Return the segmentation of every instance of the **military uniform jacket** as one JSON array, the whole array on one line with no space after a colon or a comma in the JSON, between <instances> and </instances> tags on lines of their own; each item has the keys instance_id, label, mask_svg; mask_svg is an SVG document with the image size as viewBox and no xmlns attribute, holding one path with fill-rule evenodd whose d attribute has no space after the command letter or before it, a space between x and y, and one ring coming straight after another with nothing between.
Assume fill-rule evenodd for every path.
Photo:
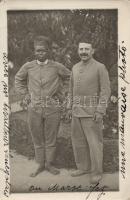
<instances>
[{"instance_id":1,"label":"military uniform jacket","mask_svg":"<svg viewBox=\"0 0 130 200\"><path fill-rule=\"evenodd\" d=\"M75 65L74 66L72 70L71 78L70 83L70 97L71 101L70 102L70 106L72 107L73 115L79 117L92 117L94 113L95 112L99 112L103 114L105 114L108 100L110 95L110 83L109 79L108 72L105 66L101 63L92 58L85 64L81 61Z\"/></svg>"},{"instance_id":2,"label":"military uniform jacket","mask_svg":"<svg viewBox=\"0 0 130 200\"><path fill-rule=\"evenodd\" d=\"M17 73L15 77L15 87L17 92L24 95L29 94L31 95L31 107L43 108L47 107L49 108L45 110L49 112L54 112L58 109L58 105L56 104L55 97L62 98L62 91L63 87L62 82L69 77L70 77L70 72L66 67L59 63L54 61L50 60L43 64L42 65L38 64L36 60L30 62L28 62L23 65Z\"/></svg>"}]
</instances>

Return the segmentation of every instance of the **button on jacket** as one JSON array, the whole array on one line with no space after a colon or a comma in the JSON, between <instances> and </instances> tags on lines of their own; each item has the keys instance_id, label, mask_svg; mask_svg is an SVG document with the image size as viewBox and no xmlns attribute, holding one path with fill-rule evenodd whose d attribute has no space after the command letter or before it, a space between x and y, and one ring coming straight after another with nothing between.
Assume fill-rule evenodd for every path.
<instances>
[{"instance_id":1,"label":"button on jacket","mask_svg":"<svg viewBox=\"0 0 130 200\"><path fill-rule=\"evenodd\" d=\"M28 122L29 128L34 146L36 162L42 165L46 162L47 163L52 163L55 157L57 132L58 133L60 122L60 107L57 107L55 99L52 103L50 99L56 97L62 96L62 84L63 80L69 76L70 74L69 70L60 63L49 60L47 60L43 63L38 62L35 60L24 64L18 72L15 77L15 84L16 90L20 93L24 95L29 94L31 95L31 102L28 108Z\"/></svg>"},{"instance_id":2,"label":"button on jacket","mask_svg":"<svg viewBox=\"0 0 130 200\"><path fill-rule=\"evenodd\" d=\"M70 104L71 108L73 103L73 115L79 117L92 117L94 113L95 112L99 112L103 114L105 114L107 102L109 98L110 94L110 83L108 73L106 67L101 63L97 61L93 58L92 58L85 64L81 61L78 63L73 67L72 72L70 83L70 96L72 100Z\"/></svg>"},{"instance_id":3,"label":"button on jacket","mask_svg":"<svg viewBox=\"0 0 130 200\"><path fill-rule=\"evenodd\" d=\"M43 64L39 64L36 60L34 60L23 65L16 75L15 78L15 83L16 91L17 91L22 94L25 95L29 93L31 96L31 106L34 107L38 105L44 107L44 103L49 103L49 99L55 97L53 96L57 96L58 98L62 97L62 83L65 79L69 77L70 73L70 72L66 67L59 63L51 60L49 60Z\"/></svg>"},{"instance_id":4,"label":"button on jacket","mask_svg":"<svg viewBox=\"0 0 130 200\"><path fill-rule=\"evenodd\" d=\"M82 61L78 63L73 67L71 79L70 84L70 96L72 100L69 105L73 108L72 115L73 113L72 122L72 130L71 135L74 154L76 165L79 170L87 171L91 171L94 176L102 174L103 170L102 166L103 158L103 142L102 125L102 121L96 122L93 118L95 112L99 112L105 115L106 108L106 104L110 95L110 85L108 73L104 65L98 62L93 58L88 61L85 65Z\"/></svg>"}]
</instances>

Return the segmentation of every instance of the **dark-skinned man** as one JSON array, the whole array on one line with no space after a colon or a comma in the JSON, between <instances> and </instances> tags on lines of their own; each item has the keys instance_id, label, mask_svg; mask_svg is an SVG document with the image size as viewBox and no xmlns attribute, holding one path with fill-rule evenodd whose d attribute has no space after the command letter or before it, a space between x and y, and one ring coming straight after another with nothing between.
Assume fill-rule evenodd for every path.
<instances>
[{"instance_id":1,"label":"dark-skinned man","mask_svg":"<svg viewBox=\"0 0 130 200\"><path fill-rule=\"evenodd\" d=\"M37 36L34 41L34 51L36 59L30 62L25 63L20 69L17 73L15 77L15 83L16 91L25 96L25 102L29 103L28 108L28 122L31 135L34 146L35 152L35 158L38 165L36 170L30 176L34 177L44 170L47 170L54 175L59 174L59 170L55 168L52 164L55 158L56 143L56 139L59 128L60 120L60 104L62 100L62 82L70 76L70 71L66 67L61 64L50 59L51 42L49 38L44 36Z\"/></svg>"}]
</instances>

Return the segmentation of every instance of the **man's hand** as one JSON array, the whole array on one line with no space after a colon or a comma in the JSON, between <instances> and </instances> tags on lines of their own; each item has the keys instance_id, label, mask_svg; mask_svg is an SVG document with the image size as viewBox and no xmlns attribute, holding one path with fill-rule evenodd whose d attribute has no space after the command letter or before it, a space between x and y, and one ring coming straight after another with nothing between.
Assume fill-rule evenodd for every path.
<instances>
[{"instance_id":1,"label":"man's hand","mask_svg":"<svg viewBox=\"0 0 130 200\"><path fill-rule=\"evenodd\" d=\"M22 104L24 105L22 106L27 106L31 101L31 97L28 93L24 98Z\"/></svg>"},{"instance_id":2,"label":"man's hand","mask_svg":"<svg viewBox=\"0 0 130 200\"><path fill-rule=\"evenodd\" d=\"M66 121L70 121L72 118L72 110L69 109L69 111L68 109L65 117Z\"/></svg>"},{"instance_id":3,"label":"man's hand","mask_svg":"<svg viewBox=\"0 0 130 200\"><path fill-rule=\"evenodd\" d=\"M95 112L94 115L93 120L95 120L95 122L102 122L103 118L103 114L98 112Z\"/></svg>"}]
</instances>

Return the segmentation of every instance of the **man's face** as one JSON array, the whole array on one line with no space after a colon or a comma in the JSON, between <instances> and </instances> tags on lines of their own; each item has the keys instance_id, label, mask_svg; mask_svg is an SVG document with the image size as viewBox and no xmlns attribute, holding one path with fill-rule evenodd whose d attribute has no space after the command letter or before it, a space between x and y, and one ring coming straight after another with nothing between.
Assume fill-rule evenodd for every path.
<instances>
[{"instance_id":1,"label":"man's face","mask_svg":"<svg viewBox=\"0 0 130 200\"><path fill-rule=\"evenodd\" d=\"M79 43L79 45L78 52L80 57L83 62L87 62L90 58L92 58L94 51L94 49L93 49L91 44L87 43Z\"/></svg>"},{"instance_id":2,"label":"man's face","mask_svg":"<svg viewBox=\"0 0 130 200\"><path fill-rule=\"evenodd\" d=\"M35 45L34 50L35 48L35 53L36 59L40 61L40 62L44 62L47 58L48 60L49 51L48 47L43 45Z\"/></svg>"}]
</instances>

